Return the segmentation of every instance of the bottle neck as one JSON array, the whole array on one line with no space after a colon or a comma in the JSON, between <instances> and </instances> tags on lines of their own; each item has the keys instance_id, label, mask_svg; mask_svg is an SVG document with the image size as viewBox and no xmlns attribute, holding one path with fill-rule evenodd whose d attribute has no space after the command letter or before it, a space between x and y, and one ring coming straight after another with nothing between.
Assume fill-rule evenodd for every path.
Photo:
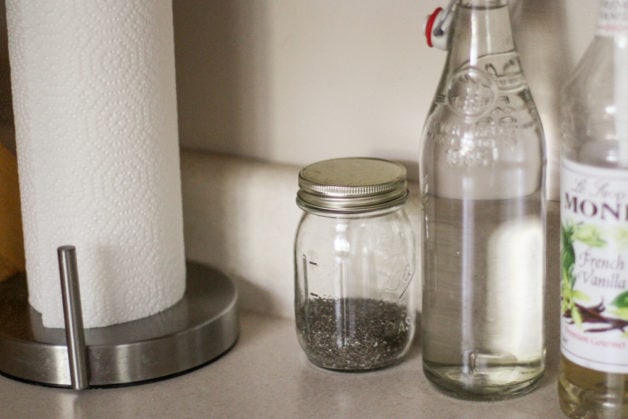
<instances>
[{"instance_id":1,"label":"bottle neck","mask_svg":"<svg viewBox=\"0 0 628 419\"><path fill-rule=\"evenodd\" d=\"M617 35L628 35L628 0L601 0L596 31L596 36L607 37L613 37Z\"/></svg>"},{"instance_id":2,"label":"bottle neck","mask_svg":"<svg viewBox=\"0 0 628 419\"><path fill-rule=\"evenodd\" d=\"M475 8L494 8L496 7L507 6L507 0L459 0L458 6L463 6Z\"/></svg>"},{"instance_id":3,"label":"bottle neck","mask_svg":"<svg viewBox=\"0 0 628 419\"><path fill-rule=\"evenodd\" d=\"M448 61L449 66L456 68L463 64L476 65L479 58L487 55L510 52L514 52L514 45L509 12L506 0L460 0L457 5L452 26Z\"/></svg>"}]
</instances>

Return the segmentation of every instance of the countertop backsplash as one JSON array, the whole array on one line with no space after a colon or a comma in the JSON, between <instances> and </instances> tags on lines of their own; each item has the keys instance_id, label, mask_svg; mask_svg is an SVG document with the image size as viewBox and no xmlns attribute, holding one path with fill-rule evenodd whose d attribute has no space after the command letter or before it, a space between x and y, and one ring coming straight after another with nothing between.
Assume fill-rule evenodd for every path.
<instances>
[{"instance_id":1,"label":"countertop backsplash","mask_svg":"<svg viewBox=\"0 0 628 419\"><path fill-rule=\"evenodd\" d=\"M296 229L302 213L296 204L298 167L231 156L185 151L181 157L186 254L189 259L215 266L235 280L240 294L239 303L243 309L277 316L293 318L294 314L293 245ZM407 204L407 211L417 238L420 223L418 192L418 184L410 183L410 198ZM420 287L415 286L416 300L420 302ZM418 285L420 275L416 271L414 281Z\"/></svg>"}]
</instances>

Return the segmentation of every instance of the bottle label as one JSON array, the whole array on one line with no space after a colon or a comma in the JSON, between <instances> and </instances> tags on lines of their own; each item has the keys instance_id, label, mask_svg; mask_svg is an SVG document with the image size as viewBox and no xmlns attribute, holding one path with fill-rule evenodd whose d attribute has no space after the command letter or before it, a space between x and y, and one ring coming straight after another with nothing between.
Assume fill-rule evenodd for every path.
<instances>
[{"instance_id":1,"label":"bottle label","mask_svg":"<svg viewBox=\"0 0 628 419\"><path fill-rule=\"evenodd\" d=\"M563 158L561 173L561 353L579 366L610 373L628 373L628 171L587 166Z\"/></svg>"},{"instance_id":2,"label":"bottle label","mask_svg":"<svg viewBox=\"0 0 628 419\"><path fill-rule=\"evenodd\" d=\"M601 3L597 29L597 35L602 36L611 37L618 34L628 34L628 0L602 0Z\"/></svg>"}]
</instances>

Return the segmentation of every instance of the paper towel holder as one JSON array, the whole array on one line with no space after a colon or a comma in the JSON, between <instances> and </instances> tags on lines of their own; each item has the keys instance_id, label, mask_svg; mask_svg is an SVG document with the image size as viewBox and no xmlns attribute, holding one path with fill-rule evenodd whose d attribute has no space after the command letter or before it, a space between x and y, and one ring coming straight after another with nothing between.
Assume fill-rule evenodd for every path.
<instances>
[{"instance_id":1,"label":"paper towel holder","mask_svg":"<svg viewBox=\"0 0 628 419\"><path fill-rule=\"evenodd\" d=\"M209 363L228 351L235 345L239 332L237 308L237 291L232 281L218 270L198 263L187 262L186 293L180 301L163 312L137 320L105 327L83 329L79 285L76 264L76 249L72 246L63 246L58 249L58 254L66 328L45 328L41 320L41 315L29 305L25 274L17 275L0 283L0 374L23 381L57 387L68 387L78 390L94 387L104 387L134 384L166 378L193 370Z\"/></svg>"}]
</instances>

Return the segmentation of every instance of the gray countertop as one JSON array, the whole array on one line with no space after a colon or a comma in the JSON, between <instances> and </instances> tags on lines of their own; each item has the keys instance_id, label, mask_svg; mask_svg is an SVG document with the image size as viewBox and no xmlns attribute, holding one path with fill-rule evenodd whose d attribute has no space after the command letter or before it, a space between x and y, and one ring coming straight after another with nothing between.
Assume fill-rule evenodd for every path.
<instances>
[{"instance_id":1,"label":"gray countertop","mask_svg":"<svg viewBox=\"0 0 628 419\"><path fill-rule=\"evenodd\" d=\"M292 320L267 317L246 313L241 316L241 338L232 350L211 364L183 375L161 381L128 387L90 390L78 392L23 383L0 376L0 418L194 418L211 417L222 418L383 417L410 418L560 418L556 389L556 355L549 355L549 368L538 389L526 396L502 402L468 402L456 400L440 394L426 381L421 370L420 348L416 344L405 361L391 368L365 373L336 373L317 368L308 363L298 345Z\"/></svg>"},{"instance_id":2,"label":"gray countertop","mask_svg":"<svg viewBox=\"0 0 628 419\"><path fill-rule=\"evenodd\" d=\"M456 400L441 394L428 383L422 372L418 338L405 361L393 367L369 373L341 373L322 370L308 363L297 342L293 320L245 312L241 316L240 339L232 350L214 362L189 373L161 381L119 388L95 389L79 392L66 389L50 388L20 382L0 376L0 418L203 418L207 417L226 418L382 417L411 418L563 418L558 403L556 385L558 362L558 274L556 265L558 254L558 204L551 203L548 220L548 276L546 322L548 364L546 374L535 391L525 396L502 402L472 402Z\"/></svg>"}]
</instances>

